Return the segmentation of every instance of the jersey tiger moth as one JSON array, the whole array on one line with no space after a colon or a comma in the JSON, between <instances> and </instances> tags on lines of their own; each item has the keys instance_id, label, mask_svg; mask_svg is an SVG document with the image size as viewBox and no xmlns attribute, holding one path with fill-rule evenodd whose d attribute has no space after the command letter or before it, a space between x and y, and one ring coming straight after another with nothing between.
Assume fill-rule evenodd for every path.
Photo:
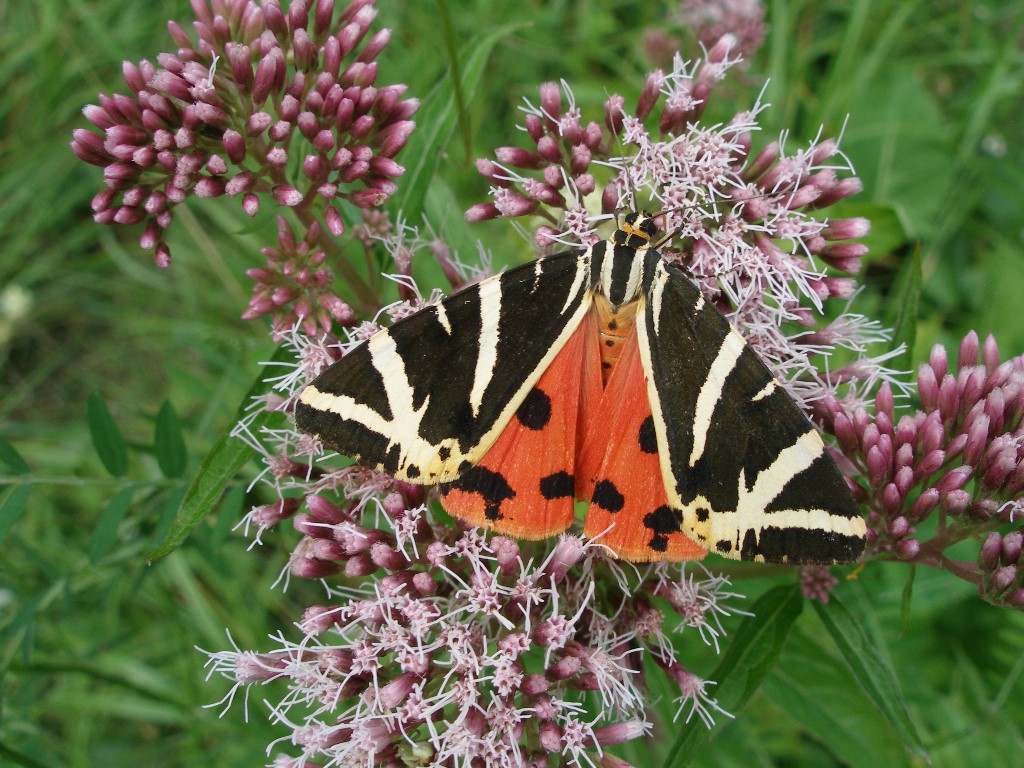
<instances>
[{"instance_id":1,"label":"jersey tiger moth","mask_svg":"<svg viewBox=\"0 0 1024 768\"><path fill-rule=\"evenodd\" d=\"M576 497L590 502L583 530L626 560L642 561L699 559L709 550L734 559L797 563L852 562L863 552L866 527L850 491L812 424L739 333L679 269L663 260L651 242L658 229L650 215L630 212L608 240L541 259L478 282L372 335L305 387L294 406L297 426L329 447L407 482L439 485L443 507L458 518L516 538L539 539L561 533L573 524Z\"/></svg>"}]
</instances>

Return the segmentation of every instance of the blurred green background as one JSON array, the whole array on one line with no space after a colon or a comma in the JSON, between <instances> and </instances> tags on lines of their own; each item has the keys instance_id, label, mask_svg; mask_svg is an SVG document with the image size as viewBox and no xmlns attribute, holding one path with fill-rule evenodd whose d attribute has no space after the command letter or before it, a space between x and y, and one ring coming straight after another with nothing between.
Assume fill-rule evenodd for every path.
<instances>
[{"instance_id":1,"label":"blurred green background","mask_svg":"<svg viewBox=\"0 0 1024 768\"><path fill-rule=\"evenodd\" d=\"M177 553L150 566L144 560L167 526L198 463L225 429L272 348L265 323L240 321L251 289L243 270L260 264L259 248L274 241L272 205L252 222L231 199L180 208L170 235L175 263L161 272L137 246L138 230L93 224L88 201L102 187L101 170L79 162L68 149L71 129L87 125L79 110L99 93L125 92L120 65L172 49L165 21L192 19L187 0L60 0L49 3L0 2L0 362L0 434L26 459L28 473L0 464L0 647L2 654L0 765L263 765L265 744L285 733L265 724L266 706L254 696L248 724L241 707L202 709L229 690L226 681L204 682L202 649L228 648L227 627L239 648L265 648L265 637L297 620L303 607L323 598L313 584L271 589L296 538L291 530L271 534L256 548L232 528L249 505L268 500L245 486L259 467L252 461L222 504ZM712 98L722 116L750 106L768 77L759 148L788 129L792 146L845 129L841 146L865 183L865 192L844 205L842 215L868 215L875 224L856 310L884 320L893 275L920 248L924 279L914 364L926 359L932 343L955 346L966 330L995 335L1005 357L1024 352L1024 126L1021 122L1024 6L1019 2L779 2L767 3L767 38L744 72L733 72ZM479 89L467 95L466 130L436 149L437 169L425 202L429 222L459 243L482 237L501 266L530 256L507 223L463 227L460 212L487 194L471 163L500 145L519 144L517 107L545 80L567 79L586 118L599 120L605 95L620 91L631 106L652 64L642 43L651 28L680 37L685 59L701 55L690 35L675 25L671 2L470 0L448 3L457 45L467 49L498 29ZM907 567L874 563L839 590L892 666L935 766L1012 765L1024 746L1024 616L983 605L968 586L946 574L918 572L909 613L900 611ZM823 635L813 611L805 611L776 669L740 718L724 726L696 765L919 765L860 692ZM392 42L380 58L382 82L405 82L426 108L450 76L434 1L382 2L378 25L393 28ZM86 420L86 399L93 390L107 403L131 446L128 474L112 479L96 457ZM189 463L179 478L164 477L151 450L156 415L170 401L184 428ZM708 674L715 661L693 636L683 660L698 674ZM671 724L651 752L624 752L640 766L657 766L670 742ZM778 582L759 578L737 586L751 596Z\"/></svg>"}]
</instances>

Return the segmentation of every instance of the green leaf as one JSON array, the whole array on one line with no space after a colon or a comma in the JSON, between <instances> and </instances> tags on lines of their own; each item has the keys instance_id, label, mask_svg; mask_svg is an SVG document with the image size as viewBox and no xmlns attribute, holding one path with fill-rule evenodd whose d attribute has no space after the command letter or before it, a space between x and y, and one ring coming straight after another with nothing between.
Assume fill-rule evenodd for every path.
<instances>
[{"instance_id":1,"label":"green leaf","mask_svg":"<svg viewBox=\"0 0 1024 768\"><path fill-rule=\"evenodd\" d=\"M6 440L0 437L0 460L7 464L15 474L24 474L29 472L30 468L27 463L13 446Z\"/></svg>"},{"instance_id":2,"label":"green leaf","mask_svg":"<svg viewBox=\"0 0 1024 768\"><path fill-rule=\"evenodd\" d=\"M910 370L914 359L913 355L916 338L918 308L921 293L922 273L920 248L915 248L912 255L901 268L894 283L890 299L889 325L893 330L892 350L905 344L905 351L889 363L895 370Z\"/></svg>"},{"instance_id":3,"label":"green leaf","mask_svg":"<svg viewBox=\"0 0 1024 768\"><path fill-rule=\"evenodd\" d=\"M240 439L230 436L236 422L247 416L252 398L266 391L270 386L264 379L265 373L262 369L237 410L234 421L218 439L210 452L201 463L198 473L190 485L167 535L160 545L147 556L150 561L160 559L179 547L192 531L217 504L225 488L239 470L253 456L254 450ZM274 418L280 418L281 414L261 410L251 419L249 429L255 435ZM284 362L292 358L294 354L283 347L277 347L271 359L271 363Z\"/></svg>"},{"instance_id":4,"label":"green leaf","mask_svg":"<svg viewBox=\"0 0 1024 768\"><path fill-rule=\"evenodd\" d=\"M754 615L745 619L729 645L722 660L710 677L717 685L708 689L709 693L724 711L737 715L756 691L764 678L775 664L793 624L802 611L803 599L797 585L774 587L760 597L750 609ZM664 764L668 768L680 768L691 763L698 755L714 730L706 728L699 718L694 717L690 722L684 725Z\"/></svg>"},{"instance_id":5,"label":"green leaf","mask_svg":"<svg viewBox=\"0 0 1024 768\"><path fill-rule=\"evenodd\" d=\"M120 489L109 502L101 515L91 538L89 548L89 561L95 563L110 551L116 539L120 525L124 518L131 501L135 489L129 485Z\"/></svg>"},{"instance_id":6,"label":"green leaf","mask_svg":"<svg viewBox=\"0 0 1024 768\"><path fill-rule=\"evenodd\" d=\"M25 508L32 487L28 484L15 486L0 505L0 544L2 544L8 533L20 517Z\"/></svg>"},{"instance_id":7,"label":"green leaf","mask_svg":"<svg viewBox=\"0 0 1024 768\"><path fill-rule=\"evenodd\" d=\"M114 477L124 476L127 471L127 453L124 438L105 403L95 390L87 398L87 416L92 439L98 455L106 470Z\"/></svg>"},{"instance_id":8,"label":"green leaf","mask_svg":"<svg viewBox=\"0 0 1024 768\"><path fill-rule=\"evenodd\" d=\"M860 687L901 738L905 745L916 755L925 760L929 759L920 737L906 707L895 675L885 656L833 592L827 605L813 600L812 605Z\"/></svg>"},{"instance_id":9,"label":"green leaf","mask_svg":"<svg viewBox=\"0 0 1024 768\"><path fill-rule=\"evenodd\" d=\"M165 401L161 407L156 419L154 437L154 450L158 464L165 477L170 478L180 477L184 472L187 460L186 448L179 420L173 407L169 401Z\"/></svg>"},{"instance_id":10,"label":"green leaf","mask_svg":"<svg viewBox=\"0 0 1024 768\"><path fill-rule=\"evenodd\" d=\"M442 149L448 145L459 118L454 80L449 75L424 100L423 107L417 117L417 128L412 134L399 159L405 161L413 159L402 179L401 191L396 196L396 206L408 221L418 222L423 211L427 189L442 158ZM520 22L502 25L477 38L459 58L464 65L462 69L462 93L467 102L481 82L487 60L495 45L503 38L527 24Z\"/></svg>"}]
</instances>

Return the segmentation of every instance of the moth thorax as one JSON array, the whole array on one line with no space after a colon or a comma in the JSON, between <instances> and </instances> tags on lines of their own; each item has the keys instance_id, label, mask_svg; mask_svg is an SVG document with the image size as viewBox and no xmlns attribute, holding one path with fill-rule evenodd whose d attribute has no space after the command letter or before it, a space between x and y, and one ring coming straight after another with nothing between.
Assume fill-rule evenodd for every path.
<instances>
[{"instance_id":1,"label":"moth thorax","mask_svg":"<svg viewBox=\"0 0 1024 768\"><path fill-rule=\"evenodd\" d=\"M596 294L593 307L598 319L603 384L607 384L609 378L622 352L623 346L635 322L639 301L633 301L615 308L604 295Z\"/></svg>"}]
</instances>

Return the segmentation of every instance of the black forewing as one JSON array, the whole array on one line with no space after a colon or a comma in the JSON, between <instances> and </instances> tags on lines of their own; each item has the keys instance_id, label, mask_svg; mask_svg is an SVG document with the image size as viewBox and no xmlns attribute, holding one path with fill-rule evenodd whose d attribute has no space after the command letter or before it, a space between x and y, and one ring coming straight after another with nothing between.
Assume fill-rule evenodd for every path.
<instances>
[{"instance_id":1,"label":"black forewing","mask_svg":"<svg viewBox=\"0 0 1024 768\"><path fill-rule=\"evenodd\" d=\"M737 337L729 322L678 269L661 261L652 251L645 266L645 327L653 382L652 399L658 401L671 476L665 478L671 500L674 494L693 532L703 537L702 544L734 558L797 562L851 561L857 558L864 544L858 509L846 483L804 414L749 345ZM737 512L741 505L740 473L744 478L743 491L752 492L763 473L777 473L786 480L780 491L761 500L759 520ZM821 452L807 462L807 466L795 472L779 455L799 443L817 445ZM718 394L708 422L709 413L698 414L698 396L711 378L711 391ZM727 357L736 359L721 379L714 376L724 368L715 364L724 347L732 348ZM692 464L694 443L696 434L704 435L704 447ZM663 271L663 289L655 296L659 261ZM722 535L722 521L729 521L729 537ZM824 510L824 514L809 514L810 510Z\"/></svg>"},{"instance_id":2,"label":"black forewing","mask_svg":"<svg viewBox=\"0 0 1024 768\"><path fill-rule=\"evenodd\" d=\"M555 255L518 267L466 288L440 302L441 308L430 306L380 332L388 336L395 352L386 359L373 352L372 339L358 346L312 382L311 387L337 401L301 399L296 408L296 422L300 429L317 436L329 447L407 479L428 482L453 479L464 463L479 460L499 419L506 421L578 324L589 302L589 255L583 249ZM400 404L389 397L389 385L412 392L412 408L418 413L415 421L405 416ZM365 409L346 407L349 401L367 408L380 419L367 417ZM487 386L477 388L474 402L474 385L479 378Z\"/></svg>"}]
</instances>

